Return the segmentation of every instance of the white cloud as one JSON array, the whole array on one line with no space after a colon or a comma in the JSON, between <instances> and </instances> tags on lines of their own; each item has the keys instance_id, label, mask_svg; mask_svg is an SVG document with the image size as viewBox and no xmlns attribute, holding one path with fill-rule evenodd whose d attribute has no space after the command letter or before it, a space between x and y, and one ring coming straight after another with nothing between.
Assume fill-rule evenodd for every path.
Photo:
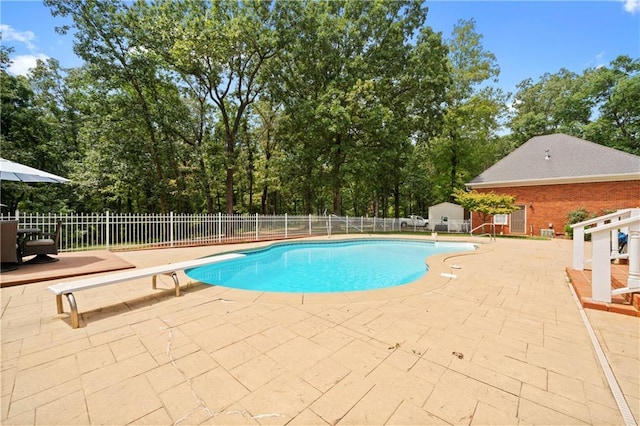
<instances>
[{"instance_id":1,"label":"white cloud","mask_svg":"<svg viewBox=\"0 0 640 426\"><path fill-rule=\"evenodd\" d=\"M601 68L605 66L604 57L605 59L605 52L601 52L595 56L594 60L596 68Z\"/></svg>"},{"instance_id":2,"label":"white cloud","mask_svg":"<svg viewBox=\"0 0 640 426\"><path fill-rule=\"evenodd\" d=\"M34 43L36 36L32 31L18 31L9 25L4 24L0 24L0 30L2 34L2 42L15 42L23 44L30 53L27 54L11 55L10 59L12 63L7 68L10 73L14 75L21 75L26 76L31 69L35 68L38 59L45 61L50 57L42 53L38 53L38 49Z\"/></svg>"},{"instance_id":3,"label":"white cloud","mask_svg":"<svg viewBox=\"0 0 640 426\"><path fill-rule=\"evenodd\" d=\"M32 68L35 68L38 59L45 61L50 57L43 54L38 54L36 55L18 55L12 58L11 57L12 64L8 67L8 71L12 74L17 75L21 75L26 76Z\"/></svg>"},{"instance_id":4,"label":"white cloud","mask_svg":"<svg viewBox=\"0 0 640 426\"><path fill-rule=\"evenodd\" d=\"M35 50L35 45L31 42L36 38L35 34L31 31L22 31L24 32L17 31L12 27L8 25L4 24L0 24L0 30L2 33L2 41L16 41L22 43L30 50Z\"/></svg>"},{"instance_id":5,"label":"white cloud","mask_svg":"<svg viewBox=\"0 0 640 426\"><path fill-rule=\"evenodd\" d=\"M638 12L640 12L640 0L620 0L624 2L624 9L628 12L634 14Z\"/></svg>"}]
</instances>

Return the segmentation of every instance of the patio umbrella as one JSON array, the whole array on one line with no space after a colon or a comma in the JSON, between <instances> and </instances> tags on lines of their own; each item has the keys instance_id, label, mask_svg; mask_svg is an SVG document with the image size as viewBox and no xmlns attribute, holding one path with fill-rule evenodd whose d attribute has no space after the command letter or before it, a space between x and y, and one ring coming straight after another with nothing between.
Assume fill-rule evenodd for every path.
<instances>
[{"instance_id":1,"label":"patio umbrella","mask_svg":"<svg viewBox=\"0 0 640 426\"><path fill-rule=\"evenodd\" d=\"M33 182L67 183L69 180L65 178L34 168L25 165L0 158L0 180L14 181Z\"/></svg>"}]
</instances>

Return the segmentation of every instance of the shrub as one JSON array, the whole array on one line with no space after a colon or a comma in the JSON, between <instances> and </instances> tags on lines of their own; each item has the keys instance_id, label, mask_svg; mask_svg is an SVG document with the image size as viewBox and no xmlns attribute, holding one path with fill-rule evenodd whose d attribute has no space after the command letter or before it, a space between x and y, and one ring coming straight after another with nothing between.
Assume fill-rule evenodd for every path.
<instances>
[{"instance_id":1,"label":"shrub","mask_svg":"<svg viewBox=\"0 0 640 426\"><path fill-rule=\"evenodd\" d=\"M567 214L567 222L564 227L565 233L569 237L573 238L573 229L570 225L584 221L590 218L595 217L593 214L588 212L583 206L578 209L571 211ZM590 235L585 235L585 239L589 239Z\"/></svg>"}]
</instances>

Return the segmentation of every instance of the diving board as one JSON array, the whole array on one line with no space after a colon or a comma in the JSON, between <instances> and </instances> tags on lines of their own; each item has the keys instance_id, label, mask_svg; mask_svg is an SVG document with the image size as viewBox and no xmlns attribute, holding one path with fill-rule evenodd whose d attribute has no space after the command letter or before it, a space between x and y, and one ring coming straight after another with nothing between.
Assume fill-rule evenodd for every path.
<instances>
[{"instance_id":1,"label":"diving board","mask_svg":"<svg viewBox=\"0 0 640 426\"><path fill-rule=\"evenodd\" d=\"M80 280L68 282L62 282L48 286L47 290L55 295L58 315L64 313L62 298L63 294L67 299L70 305L71 323L73 328L79 328L79 317L74 293L76 292L144 277L152 276L152 288L156 290L156 279L158 275L170 275L174 281L175 289L175 296L179 298L180 292L179 283L176 272L182 270L203 266L223 261L244 257L247 255L236 253L231 253L186 261L145 268L128 270L123 272L92 277L85 278Z\"/></svg>"}]
</instances>

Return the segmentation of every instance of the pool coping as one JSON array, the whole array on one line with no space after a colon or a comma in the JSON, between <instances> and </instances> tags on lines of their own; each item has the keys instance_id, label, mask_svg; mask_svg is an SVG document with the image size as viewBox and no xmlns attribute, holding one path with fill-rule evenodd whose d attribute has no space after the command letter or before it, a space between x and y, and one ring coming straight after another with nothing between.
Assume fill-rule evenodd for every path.
<instances>
[{"instance_id":1,"label":"pool coping","mask_svg":"<svg viewBox=\"0 0 640 426\"><path fill-rule=\"evenodd\" d=\"M257 302L273 304L291 304L295 305L314 304L340 304L386 300L396 298L403 298L435 291L448 285L457 279L455 260L461 257L477 255L490 251L490 245L476 239L446 238L426 236L424 237L413 235L405 237L397 235L388 236L374 235L340 235L342 236L304 238L300 243L316 241L328 242L337 241L383 239L398 240L409 240L431 242L452 242L473 244L477 249L473 251L449 252L426 257L425 262L429 269L425 275L411 283L379 289L330 293L296 293L272 292L242 289L205 284L192 278L185 274L188 280L187 288L192 285L209 285L218 289L223 297L239 301ZM272 242L257 244L253 247L226 251L214 254L218 255L258 250L265 250L272 246L286 244L296 244L286 241Z\"/></svg>"}]
</instances>

